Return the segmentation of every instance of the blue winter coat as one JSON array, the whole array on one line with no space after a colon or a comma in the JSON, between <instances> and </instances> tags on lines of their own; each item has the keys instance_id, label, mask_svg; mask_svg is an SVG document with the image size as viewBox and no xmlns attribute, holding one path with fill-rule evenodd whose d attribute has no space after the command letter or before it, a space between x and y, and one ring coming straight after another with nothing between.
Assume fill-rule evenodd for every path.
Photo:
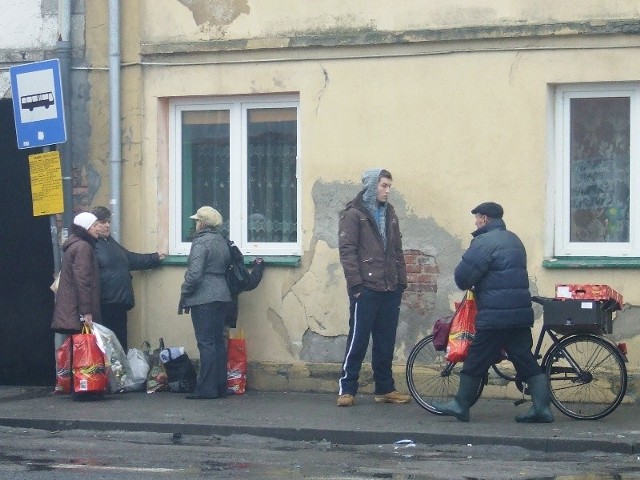
<instances>
[{"instance_id":1,"label":"blue winter coat","mask_svg":"<svg viewBox=\"0 0 640 480\"><path fill-rule=\"evenodd\" d=\"M491 329L529 327L533 325L533 314L527 269L526 265L527 261L525 248L518 236L507 230L502 219L496 219L472 233L474 237L469 248L464 254L454 273L455 282L459 288L464 290L474 288L478 309L476 329Z\"/></svg>"}]
</instances>

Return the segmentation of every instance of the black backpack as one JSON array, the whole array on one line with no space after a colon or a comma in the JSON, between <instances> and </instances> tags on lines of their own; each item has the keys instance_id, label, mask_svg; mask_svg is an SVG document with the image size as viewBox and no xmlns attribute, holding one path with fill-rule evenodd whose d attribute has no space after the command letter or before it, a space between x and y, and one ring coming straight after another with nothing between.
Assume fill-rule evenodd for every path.
<instances>
[{"instance_id":1,"label":"black backpack","mask_svg":"<svg viewBox=\"0 0 640 480\"><path fill-rule=\"evenodd\" d=\"M231 240L227 240L231 256L231 261L226 276L227 284L232 296L234 296L246 290L250 282L250 273L244 262L244 257L241 251Z\"/></svg>"}]
</instances>

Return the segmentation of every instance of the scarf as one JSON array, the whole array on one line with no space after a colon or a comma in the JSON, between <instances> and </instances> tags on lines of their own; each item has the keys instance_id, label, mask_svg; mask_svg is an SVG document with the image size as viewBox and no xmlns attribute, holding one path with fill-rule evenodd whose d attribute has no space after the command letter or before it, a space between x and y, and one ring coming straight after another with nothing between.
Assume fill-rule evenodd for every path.
<instances>
[{"instance_id":1,"label":"scarf","mask_svg":"<svg viewBox=\"0 0 640 480\"><path fill-rule=\"evenodd\" d=\"M364 205L375 220L378 230L382 238L385 251L387 246L386 227L386 212L387 206L386 202L381 203L377 201L377 190L381 168L366 170L362 176L362 181L364 185L364 189L362 193L362 197Z\"/></svg>"}]
</instances>

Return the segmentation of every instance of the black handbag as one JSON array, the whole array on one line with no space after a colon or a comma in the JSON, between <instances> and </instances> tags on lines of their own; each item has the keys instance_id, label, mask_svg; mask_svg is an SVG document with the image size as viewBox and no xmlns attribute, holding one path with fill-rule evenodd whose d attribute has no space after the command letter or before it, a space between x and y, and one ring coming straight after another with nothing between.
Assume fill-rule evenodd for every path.
<instances>
[{"instance_id":1,"label":"black handbag","mask_svg":"<svg viewBox=\"0 0 640 480\"><path fill-rule=\"evenodd\" d=\"M234 296L244 291L249 287L251 280L251 274L244 263L244 257L241 251L231 240L227 240L231 256L231 262L227 271L226 278L228 287L232 296Z\"/></svg>"},{"instance_id":2,"label":"black handbag","mask_svg":"<svg viewBox=\"0 0 640 480\"><path fill-rule=\"evenodd\" d=\"M184 393L189 393L193 392L196 386L197 377L197 373L188 355L184 353L174 358L171 353L171 349L166 349L165 352L168 352L169 360L164 363L164 367L168 378L169 391L173 392Z\"/></svg>"}]
</instances>

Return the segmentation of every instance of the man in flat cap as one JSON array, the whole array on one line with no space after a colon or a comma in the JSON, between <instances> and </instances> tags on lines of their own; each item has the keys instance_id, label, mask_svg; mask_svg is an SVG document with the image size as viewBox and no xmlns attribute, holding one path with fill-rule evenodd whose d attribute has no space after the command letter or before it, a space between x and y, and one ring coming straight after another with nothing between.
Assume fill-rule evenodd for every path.
<instances>
[{"instance_id":1,"label":"man in flat cap","mask_svg":"<svg viewBox=\"0 0 640 480\"><path fill-rule=\"evenodd\" d=\"M461 371L459 390L453 400L447 403L433 403L434 407L444 415L454 416L461 421L469 421L469 411L481 383L490 366L499 358L500 350L504 348L517 373L517 377L526 383L534 404L527 413L516 416L516 422L533 423L551 423L554 419L550 406L550 395L549 380L531 352L533 343L531 331L534 317L531 301L525 248L518 236L507 230L503 219L503 208L495 202L486 202L479 205L470 212L475 215L475 231L469 248L464 254L454 273L455 282L461 290L474 289L478 311L476 318L476 333Z\"/></svg>"}]
</instances>

